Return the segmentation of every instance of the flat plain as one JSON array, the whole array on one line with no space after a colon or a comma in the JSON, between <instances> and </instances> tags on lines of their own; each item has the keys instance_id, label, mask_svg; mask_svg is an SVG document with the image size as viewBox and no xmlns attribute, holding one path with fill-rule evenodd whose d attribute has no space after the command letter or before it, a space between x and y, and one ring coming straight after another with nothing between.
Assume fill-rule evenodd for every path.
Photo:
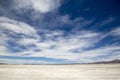
<instances>
[{"instance_id":1,"label":"flat plain","mask_svg":"<svg viewBox=\"0 0 120 80\"><path fill-rule=\"evenodd\" d=\"M120 80L120 64L81 64L79 65L0 65L0 80Z\"/></svg>"}]
</instances>

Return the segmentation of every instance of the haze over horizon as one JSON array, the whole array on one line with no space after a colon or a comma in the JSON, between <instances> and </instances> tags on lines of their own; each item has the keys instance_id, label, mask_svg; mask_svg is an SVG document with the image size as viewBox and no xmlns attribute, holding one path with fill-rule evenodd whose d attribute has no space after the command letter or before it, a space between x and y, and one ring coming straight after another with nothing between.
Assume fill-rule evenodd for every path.
<instances>
[{"instance_id":1,"label":"haze over horizon","mask_svg":"<svg viewBox=\"0 0 120 80\"><path fill-rule=\"evenodd\" d=\"M34 63L38 64L55 63L87 63L105 61L109 61L117 59L120 59L120 0L0 0L0 63Z\"/></svg>"}]
</instances>

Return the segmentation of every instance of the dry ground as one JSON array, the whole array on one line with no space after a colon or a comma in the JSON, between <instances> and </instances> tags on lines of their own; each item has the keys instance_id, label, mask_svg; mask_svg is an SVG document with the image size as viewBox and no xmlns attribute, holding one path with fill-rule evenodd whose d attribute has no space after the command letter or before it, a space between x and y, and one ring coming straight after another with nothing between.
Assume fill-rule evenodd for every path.
<instances>
[{"instance_id":1,"label":"dry ground","mask_svg":"<svg viewBox=\"0 0 120 80\"><path fill-rule=\"evenodd\" d=\"M82 65L0 65L0 80L120 80L120 64L84 64Z\"/></svg>"}]
</instances>

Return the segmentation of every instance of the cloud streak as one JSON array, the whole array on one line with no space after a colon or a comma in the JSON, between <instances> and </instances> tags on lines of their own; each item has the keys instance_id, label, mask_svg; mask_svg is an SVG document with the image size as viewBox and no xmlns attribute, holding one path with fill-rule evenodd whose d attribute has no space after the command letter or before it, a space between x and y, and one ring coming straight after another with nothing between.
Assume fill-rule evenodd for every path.
<instances>
[{"instance_id":1,"label":"cloud streak","mask_svg":"<svg viewBox=\"0 0 120 80\"><path fill-rule=\"evenodd\" d=\"M37 35L37 33L35 29L27 24L26 23L13 20L10 19L5 17L0 17L0 27L1 31L0 29L1 32L7 31L5 32L9 31L7 32L12 32L16 34L21 34L29 36L36 35Z\"/></svg>"},{"instance_id":2,"label":"cloud streak","mask_svg":"<svg viewBox=\"0 0 120 80\"><path fill-rule=\"evenodd\" d=\"M105 36L101 33L96 32L92 31L86 31L86 30L74 33L70 33L66 35L64 34L67 32L60 30L52 30L54 31L47 30L36 30L34 27L27 24L26 23L15 20L10 19L6 17L0 17L0 25L1 39L2 37L1 42L4 42L4 44L1 43L0 50L1 54L0 55L5 56L5 55L10 56L30 57L41 57L55 59L59 59L64 60L67 62L91 62L104 60L119 59L120 59L119 53L120 51L120 46L115 45L111 46L104 46L98 47L96 46ZM21 50L18 52L11 52L11 50L9 49L11 46L9 42L14 43L13 50ZM119 29L115 29L110 32L117 34L120 32L116 31ZM104 58L94 60L95 58L103 56L102 57ZM42 34L37 34L41 32L42 31ZM19 37L14 39L13 38L13 37ZM114 55L114 57L112 56L110 55ZM111 34L107 35L108 36Z\"/></svg>"}]
</instances>

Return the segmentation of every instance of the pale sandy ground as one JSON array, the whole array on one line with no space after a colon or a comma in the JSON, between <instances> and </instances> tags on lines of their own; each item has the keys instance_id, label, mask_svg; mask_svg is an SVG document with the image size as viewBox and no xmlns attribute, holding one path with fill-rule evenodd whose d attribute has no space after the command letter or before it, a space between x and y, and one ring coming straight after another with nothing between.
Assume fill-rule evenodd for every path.
<instances>
[{"instance_id":1,"label":"pale sandy ground","mask_svg":"<svg viewBox=\"0 0 120 80\"><path fill-rule=\"evenodd\" d=\"M120 80L120 64L88 64L84 65L0 65L0 80Z\"/></svg>"}]
</instances>

